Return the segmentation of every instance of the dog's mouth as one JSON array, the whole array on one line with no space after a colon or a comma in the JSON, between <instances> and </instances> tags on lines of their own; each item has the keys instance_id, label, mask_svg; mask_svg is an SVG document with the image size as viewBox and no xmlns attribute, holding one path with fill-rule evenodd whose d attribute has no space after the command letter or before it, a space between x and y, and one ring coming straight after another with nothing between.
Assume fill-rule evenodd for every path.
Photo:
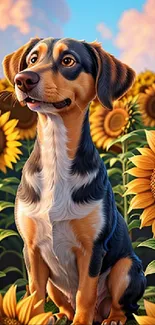
<instances>
[{"instance_id":1,"label":"dog's mouth","mask_svg":"<svg viewBox=\"0 0 155 325\"><path fill-rule=\"evenodd\" d=\"M25 104L27 104L27 105L30 109L34 109L40 106L42 104L40 103L46 104L50 104L56 108L56 109L60 109L64 108L68 106L70 106L71 102L71 99L69 98L64 99L63 101L55 102L50 102L40 101L31 97L28 96L28 97L24 99Z\"/></svg>"}]
</instances>

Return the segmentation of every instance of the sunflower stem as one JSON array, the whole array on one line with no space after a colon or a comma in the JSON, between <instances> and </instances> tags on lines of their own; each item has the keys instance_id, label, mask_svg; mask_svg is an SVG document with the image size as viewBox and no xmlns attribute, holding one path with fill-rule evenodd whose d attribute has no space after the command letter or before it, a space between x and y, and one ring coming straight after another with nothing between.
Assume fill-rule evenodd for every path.
<instances>
[{"instance_id":1,"label":"sunflower stem","mask_svg":"<svg viewBox=\"0 0 155 325\"><path fill-rule=\"evenodd\" d=\"M127 174L125 173L127 169L127 160L124 156L122 162L122 169L123 173L122 174L123 180L123 184L124 188L126 187L127 183ZM124 218L126 222L127 226L128 224L128 205L127 196L125 196L123 197L124 201ZM127 146L127 141L124 141L122 144L122 148L123 156L127 151L128 147Z\"/></svg>"}]
</instances>

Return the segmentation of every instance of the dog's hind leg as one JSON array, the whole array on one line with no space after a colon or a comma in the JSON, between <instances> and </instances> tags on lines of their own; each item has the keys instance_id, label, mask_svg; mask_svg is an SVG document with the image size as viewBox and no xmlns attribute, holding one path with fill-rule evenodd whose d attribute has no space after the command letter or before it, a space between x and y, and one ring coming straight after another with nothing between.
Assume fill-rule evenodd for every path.
<instances>
[{"instance_id":1,"label":"dog's hind leg","mask_svg":"<svg viewBox=\"0 0 155 325\"><path fill-rule=\"evenodd\" d=\"M123 325L126 323L126 319L125 312L129 311L133 311L138 307L136 303L142 296L145 289L145 278L143 274L141 263L137 258L133 258L127 257L121 259L113 266L109 275L108 284L109 289L112 299L112 305L110 313L108 318L102 322L103 325Z\"/></svg>"},{"instance_id":2,"label":"dog's hind leg","mask_svg":"<svg viewBox=\"0 0 155 325\"><path fill-rule=\"evenodd\" d=\"M59 313L57 314L56 315L57 318L60 318L64 316L65 315L71 322L73 319L74 315L74 311L70 304L67 300L63 293L57 288L56 288L50 280L48 280L47 287L47 291L50 298L55 304L59 309Z\"/></svg>"}]
</instances>

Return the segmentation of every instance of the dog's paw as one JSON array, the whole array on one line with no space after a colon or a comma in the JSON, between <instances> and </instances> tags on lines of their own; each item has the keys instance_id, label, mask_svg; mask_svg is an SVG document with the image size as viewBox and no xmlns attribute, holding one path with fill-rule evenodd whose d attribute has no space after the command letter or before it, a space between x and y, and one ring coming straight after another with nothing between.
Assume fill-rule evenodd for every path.
<instances>
[{"instance_id":1,"label":"dog's paw","mask_svg":"<svg viewBox=\"0 0 155 325\"><path fill-rule=\"evenodd\" d=\"M116 321L110 320L106 319L108 320L103 321L102 325L123 325L126 324L121 321Z\"/></svg>"}]
</instances>

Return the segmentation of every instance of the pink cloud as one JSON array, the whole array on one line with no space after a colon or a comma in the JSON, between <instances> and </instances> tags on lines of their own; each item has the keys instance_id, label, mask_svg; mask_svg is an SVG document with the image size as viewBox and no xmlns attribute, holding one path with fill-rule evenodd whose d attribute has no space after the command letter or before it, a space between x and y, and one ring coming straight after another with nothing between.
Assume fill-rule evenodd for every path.
<instances>
[{"instance_id":1,"label":"pink cloud","mask_svg":"<svg viewBox=\"0 0 155 325\"><path fill-rule=\"evenodd\" d=\"M96 27L97 31L100 33L102 38L105 39L112 39L112 33L110 29L106 26L104 22L99 23Z\"/></svg>"},{"instance_id":2,"label":"pink cloud","mask_svg":"<svg viewBox=\"0 0 155 325\"><path fill-rule=\"evenodd\" d=\"M154 47L155 41L155 0L147 0L143 8L142 12L135 9L132 9L124 12L120 19L119 24L119 31L115 40L114 43L120 50L120 59L133 67L138 72L143 70L147 68L155 70L155 45Z\"/></svg>"},{"instance_id":3,"label":"pink cloud","mask_svg":"<svg viewBox=\"0 0 155 325\"><path fill-rule=\"evenodd\" d=\"M26 0L15 0L17 1L10 0L6 0L4 1L0 1L0 29L4 31L5 30L10 26L14 26L15 27L23 34L28 34L30 31L30 25L28 21L28 19L32 14L32 9L31 2L30 0L24 1Z\"/></svg>"}]
</instances>

